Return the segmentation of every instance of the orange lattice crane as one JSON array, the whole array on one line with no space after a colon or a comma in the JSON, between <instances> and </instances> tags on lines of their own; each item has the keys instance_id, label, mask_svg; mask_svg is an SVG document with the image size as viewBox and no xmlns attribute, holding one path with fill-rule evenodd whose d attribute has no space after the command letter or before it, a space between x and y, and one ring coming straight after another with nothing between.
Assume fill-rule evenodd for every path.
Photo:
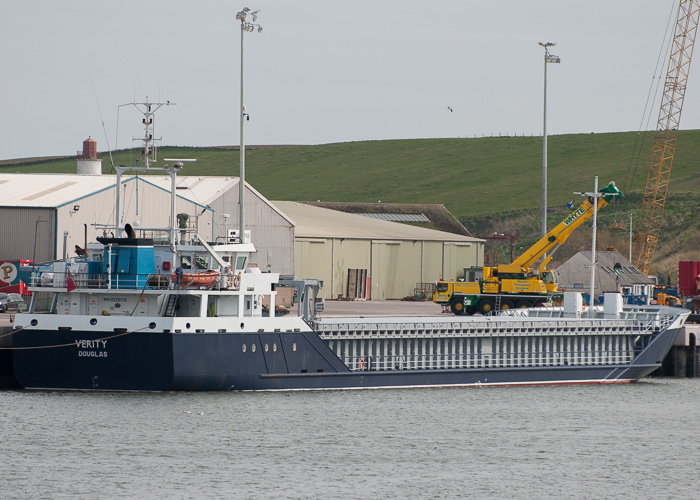
<instances>
[{"instance_id":1,"label":"orange lattice crane","mask_svg":"<svg viewBox=\"0 0 700 500\"><path fill-rule=\"evenodd\" d=\"M639 224L635 241L633 258L635 266L645 274L649 273L650 266L659 236L669 179L673 160L678 129L700 12L700 0L680 0L679 7L661 105L651 156L649 169L643 198Z\"/></svg>"}]
</instances>

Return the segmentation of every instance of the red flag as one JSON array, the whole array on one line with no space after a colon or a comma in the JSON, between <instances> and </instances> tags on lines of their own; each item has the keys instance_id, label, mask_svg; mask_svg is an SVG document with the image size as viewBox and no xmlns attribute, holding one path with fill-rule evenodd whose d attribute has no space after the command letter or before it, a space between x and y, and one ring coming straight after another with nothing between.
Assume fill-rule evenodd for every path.
<instances>
[{"instance_id":1,"label":"red flag","mask_svg":"<svg viewBox=\"0 0 700 500\"><path fill-rule=\"evenodd\" d=\"M67 292L71 292L77 288L77 286L72 278L72 277L68 271L67 273Z\"/></svg>"}]
</instances>

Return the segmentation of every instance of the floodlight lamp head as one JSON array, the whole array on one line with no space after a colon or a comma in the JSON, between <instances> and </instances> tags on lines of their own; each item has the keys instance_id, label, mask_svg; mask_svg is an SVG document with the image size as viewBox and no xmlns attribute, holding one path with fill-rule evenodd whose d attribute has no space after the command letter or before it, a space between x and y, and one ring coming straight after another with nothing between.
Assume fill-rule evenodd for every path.
<instances>
[{"instance_id":1,"label":"floodlight lamp head","mask_svg":"<svg viewBox=\"0 0 700 500\"><path fill-rule=\"evenodd\" d=\"M556 45L556 43L552 42L538 42L540 46L547 48L547 47L551 47Z\"/></svg>"}]
</instances>

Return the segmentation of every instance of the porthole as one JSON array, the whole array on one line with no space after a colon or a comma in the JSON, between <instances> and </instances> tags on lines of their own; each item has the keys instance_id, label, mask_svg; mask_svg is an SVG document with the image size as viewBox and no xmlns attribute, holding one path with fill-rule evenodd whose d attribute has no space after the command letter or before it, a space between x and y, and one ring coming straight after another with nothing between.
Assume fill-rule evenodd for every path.
<instances>
[{"instance_id":1,"label":"porthole","mask_svg":"<svg viewBox=\"0 0 700 500\"><path fill-rule=\"evenodd\" d=\"M277 351L277 347L276 343L273 343L273 352L276 352Z\"/></svg>"},{"instance_id":2,"label":"porthole","mask_svg":"<svg viewBox=\"0 0 700 500\"><path fill-rule=\"evenodd\" d=\"M90 321L90 325L94 325L93 326L97 324L97 319L95 318L91 318Z\"/></svg>"},{"instance_id":3,"label":"porthole","mask_svg":"<svg viewBox=\"0 0 700 500\"><path fill-rule=\"evenodd\" d=\"M186 323L186 328L188 329L192 328L191 327L190 323Z\"/></svg>"},{"instance_id":4,"label":"porthole","mask_svg":"<svg viewBox=\"0 0 700 500\"><path fill-rule=\"evenodd\" d=\"M269 345L267 344L265 344L264 348L265 352L268 352Z\"/></svg>"},{"instance_id":5,"label":"porthole","mask_svg":"<svg viewBox=\"0 0 700 500\"><path fill-rule=\"evenodd\" d=\"M33 326L37 326L38 324L38 320L34 319L32 319L30 323Z\"/></svg>"},{"instance_id":6,"label":"porthole","mask_svg":"<svg viewBox=\"0 0 700 500\"><path fill-rule=\"evenodd\" d=\"M254 352L256 351L256 344L252 344L251 347L251 351Z\"/></svg>"},{"instance_id":7,"label":"porthole","mask_svg":"<svg viewBox=\"0 0 700 500\"><path fill-rule=\"evenodd\" d=\"M244 329L244 323L241 323L240 326L241 329Z\"/></svg>"},{"instance_id":8,"label":"porthole","mask_svg":"<svg viewBox=\"0 0 700 500\"><path fill-rule=\"evenodd\" d=\"M156 323L154 322L150 322L149 324L149 328L151 329L155 329L156 327Z\"/></svg>"},{"instance_id":9,"label":"porthole","mask_svg":"<svg viewBox=\"0 0 700 500\"><path fill-rule=\"evenodd\" d=\"M297 350L297 346L296 343L293 343L293 347L292 345L293 351L295 351Z\"/></svg>"},{"instance_id":10,"label":"porthole","mask_svg":"<svg viewBox=\"0 0 700 500\"><path fill-rule=\"evenodd\" d=\"M247 347L246 344L243 344L242 347L242 352L246 352L247 351Z\"/></svg>"}]
</instances>

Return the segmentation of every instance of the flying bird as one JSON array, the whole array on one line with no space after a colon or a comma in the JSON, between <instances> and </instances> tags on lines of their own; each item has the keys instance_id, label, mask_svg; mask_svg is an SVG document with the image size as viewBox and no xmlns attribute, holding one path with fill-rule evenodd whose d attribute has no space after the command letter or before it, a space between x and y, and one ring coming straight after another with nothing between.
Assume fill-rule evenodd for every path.
<instances>
[{"instance_id":1,"label":"flying bird","mask_svg":"<svg viewBox=\"0 0 700 500\"><path fill-rule=\"evenodd\" d=\"M451 112L453 112L453 109L449 106L447 106L447 109Z\"/></svg>"}]
</instances>

